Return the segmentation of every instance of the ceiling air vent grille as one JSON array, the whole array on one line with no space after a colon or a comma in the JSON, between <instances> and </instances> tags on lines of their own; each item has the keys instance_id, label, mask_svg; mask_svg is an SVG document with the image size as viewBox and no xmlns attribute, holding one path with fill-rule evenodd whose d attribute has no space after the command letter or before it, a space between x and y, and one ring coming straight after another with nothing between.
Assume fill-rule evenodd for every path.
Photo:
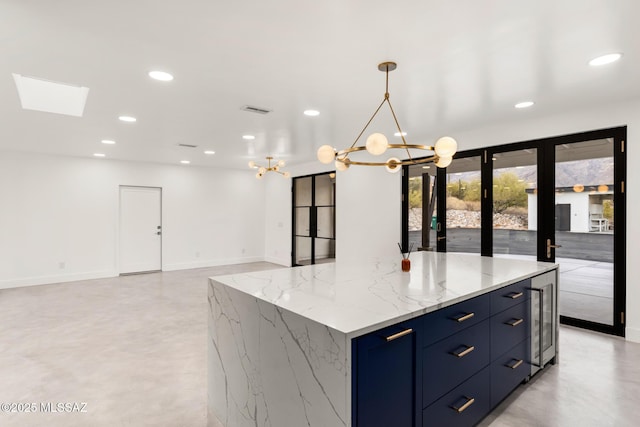
<instances>
[{"instance_id":1,"label":"ceiling air vent grille","mask_svg":"<svg viewBox=\"0 0 640 427\"><path fill-rule=\"evenodd\" d=\"M180 143L179 142L178 146L188 148L197 148L197 145L188 144Z\"/></svg>"},{"instance_id":2,"label":"ceiling air vent grille","mask_svg":"<svg viewBox=\"0 0 640 427\"><path fill-rule=\"evenodd\" d=\"M253 106L246 105L242 107L241 106L241 110L254 113L263 114L267 114L271 112L272 110L257 107Z\"/></svg>"}]
</instances>

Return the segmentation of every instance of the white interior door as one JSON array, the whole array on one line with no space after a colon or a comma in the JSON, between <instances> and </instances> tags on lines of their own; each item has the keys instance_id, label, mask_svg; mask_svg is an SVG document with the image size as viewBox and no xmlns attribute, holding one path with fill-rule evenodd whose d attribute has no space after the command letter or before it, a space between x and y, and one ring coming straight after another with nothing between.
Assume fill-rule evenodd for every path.
<instances>
[{"instance_id":1,"label":"white interior door","mask_svg":"<svg viewBox=\"0 0 640 427\"><path fill-rule=\"evenodd\" d=\"M161 217L161 188L143 187L132 187L120 186L120 274L145 272L161 270L161 246L162 240Z\"/></svg>"}]
</instances>

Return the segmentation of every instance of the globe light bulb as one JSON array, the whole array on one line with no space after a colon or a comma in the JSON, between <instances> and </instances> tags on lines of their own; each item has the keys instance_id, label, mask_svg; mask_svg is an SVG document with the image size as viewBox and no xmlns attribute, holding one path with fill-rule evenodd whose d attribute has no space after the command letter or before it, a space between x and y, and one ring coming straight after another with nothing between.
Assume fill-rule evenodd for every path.
<instances>
[{"instance_id":1,"label":"globe light bulb","mask_svg":"<svg viewBox=\"0 0 640 427\"><path fill-rule=\"evenodd\" d=\"M280 167L284 167L286 164L287 163L283 160L279 160L278 162L278 166Z\"/></svg>"},{"instance_id":2,"label":"globe light bulb","mask_svg":"<svg viewBox=\"0 0 640 427\"><path fill-rule=\"evenodd\" d=\"M386 165L385 167L388 172L392 173L396 173L398 172L402 169L401 164L401 160L397 158L393 157L387 160Z\"/></svg>"},{"instance_id":3,"label":"globe light bulb","mask_svg":"<svg viewBox=\"0 0 640 427\"><path fill-rule=\"evenodd\" d=\"M450 165L452 161L452 157L439 157L437 161L435 163L436 166L440 168L445 168Z\"/></svg>"},{"instance_id":4,"label":"globe light bulb","mask_svg":"<svg viewBox=\"0 0 640 427\"><path fill-rule=\"evenodd\" d=\"M266 168L265 167L261 167L258 169L258 173L262 175L266 172Z\"/></svg>"},{"instance_id":5,"label":"globe light bulb","mask_svg":"<svg viewBox=\"0 0 640 427\"><path fill-rule=\"evenodd\" d=\"M457 149L457 142L452 137L445 136L437 140L434 148L435 154L442 158L445 157L452 157L456 153Z\"/></svg>"},{"instance_id":6,"label":"globe light bulb","mask_svg":"<svg viewBox=\"0 0 640 427\"><path fill-rule=\"evenodd\" d=\"M263 178L263 174L259 172L256 174L256 178L258 179L262 179Z\"/></svg>"},{"instance_id":7,"label":"globe light bulb","mask_svg":"<svg viewBox=\"0 0 640 427\"><path fill-rule=\"evenodd\" d=\"M277 172L278 170L279 172L280 167L278 165L274 165L272 169Z\"/></svg>"},{"instance_id":8,"label":"globe light bulb","mask_svg":"<svg viewBox=\"0 0 640 427\"><path fill-rule=\"evenodd\" d=\"M290 172L286 171L288 172L284 172L283 176L285 177L283 178L290 178L291 174L290 176Z\"/></svg>"},{"instance_id":9,"label":"globe light bulb","mask_svg":"<svg viewBox=\"0 0 640 427\"><path fill-rule=\"evenodd\" d=\"M328 164L334 161L336 153L334 149L334 148L329 145L323 145L318 149L317 153L317 157L320 162L326 164Z\"/></svg>"},{"instance_id":10,"label":"globe light bulb","mask_svg":"<svg viewBox=\"0 0 640 427\"><path fill-rule=\"evenodd\" d=\"M384 153L387 149L388 145L388 141L384 134L378 133L373 133L367 138L366 143L366 149L370 154L375 155L380 155Z\"/></svg>"},{"instance_id":11,"label":"globe light bulb","mask_svg":"<svg viewBox=\"0 0 640 427\"><path fill-rule=\"evenodd\" d=\"M346 163L336 160L335 162L335 166L338 171L346 171L349 167L349 161L350 160L346 159Z\"/></svg>"},{"instance_id":12,"label":"globe light bulb","mask_svg":"<svg viewBox=\"0 0 640 427\"><path fill-rule=\"evenodd\" d=\"M251 168L255 168L256 166L255 160L254 162L253 160L248 162L248 166Z\"/></svg>"}]
</instances>

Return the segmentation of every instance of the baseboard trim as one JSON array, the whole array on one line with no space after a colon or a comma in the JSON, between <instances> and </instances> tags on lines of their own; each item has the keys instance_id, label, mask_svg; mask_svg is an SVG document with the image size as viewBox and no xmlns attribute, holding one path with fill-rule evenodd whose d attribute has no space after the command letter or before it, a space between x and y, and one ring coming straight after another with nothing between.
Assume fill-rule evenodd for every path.
<instances>
[{"instance_id":1,"label":"baseboard trim","mask_svg":"<svg viewBox=\"0 0 640 427\"><path fill-rule=\"evenodd\" d=\"M636 342L636 343L640 343L640 329L626 327L625 332L625 337L627 341Z\"/></svg>"},{"instance_id":2,"label":"baseboard trim","mask_svg":"<svg viewBox=\"0 0 640 427\"><path fill-rule=\"evenodd\" d=\"M227 265L243 264L244 263L261 262L265 261L265 257L238 257L236 258L230 258L215 260L194 261L177 263L167 264L163 265L163 271L172 271L188 269L212 267Z\"/></svg>"},{"instance_id":3,"label":"baseboard trim","mask_svg":"<svg viewBox=\"0 0 640 427\"><path fill-rule=\"evenodd\" d=\"M265 257L264 261L267 262L275 264L281 265L284 267L289 267L291 266L290 259L286 259L274 257Z\"/></svg>"},{"instance_id":4,"label":"baseboard trim","mask_svg":"<svg viewBox=\"0 0 640 427\"><path fill-rule=\"evenodd\" d=\"M0 289L7 289L21 287L34 286L59 283L68 282L116 277L118 273L112 270L107 270L103 271L99 271L53 275L34 277L30 277L18 279L0 280Z\"/></svg>"}]
</instances>

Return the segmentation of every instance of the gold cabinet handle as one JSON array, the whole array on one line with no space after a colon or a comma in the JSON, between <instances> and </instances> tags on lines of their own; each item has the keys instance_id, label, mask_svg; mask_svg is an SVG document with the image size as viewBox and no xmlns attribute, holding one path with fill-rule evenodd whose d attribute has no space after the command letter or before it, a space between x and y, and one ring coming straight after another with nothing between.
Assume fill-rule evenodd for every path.
<instances>
[{"instance_id":1,"label":"gold cabinet handle","mask_svg":"<svg viewBox=\"0 0 640 427\"><path fill-rule=\"evenodd\" d=\"M462 322L467 320L473 317L474 317L475 313L472 312L465 315L463 315L454 319L455 320L458 322Z\"/></svg>"},{"instance_id":2,"label":"gold cabinet handle","mask_svg":"<svg viewBox=\"0 0 640 427\"><path fill-rule=\"evenodd\" d=\"M512 369L515 369L519 367L523 362L523 360L522 359L518 359L513 365L508 365L506 366Z\"/></svg>"},{"instance_id":3,"label":"gold cabinet handle","mask_svg":"<svg viewBox=\"0 0 640 427\"><path fill-rule=\"evenodd\" d=\"M397 333L390 336L386 337L386 340L387 342L392 341L399 338L412 333L414 329L410 328L403 331Z\"/></svg>"},{"instance_id":4,"label":"gold cabinet handle","mask_svg":"<svg viewBox=\"0 0 640 427\"><path fill-rule=\"evenodd\" d=\"M505 323L505 324L509 325L513 327L514 327L522 323L523 323L524 319L514 319L512 320Z\"/></svg>"},{"instance_id":5,"label":"gold cabinet handle","mask_svg":"<svg viewBox=\"0 0 640 427\"><path fill-rule=\"evenodd\" d=\"M473 346L466 346L468 347L464 350L460 352L453 352L450 354L454 355L459 358L463 357L475 350L475 347Z\"/></svg>"},{"instance_id":6,"label":"gold cabinet handle","mask_svg":"<svg viewBox=\"0 0 640 427\"><path fill-rule=\"evenodd\" d=\"M464 398L468 400L461 406L459 407L453 406L451 407L459 413L461 413L464 411L475 402L475 399L474 398L470 398L466 396Z\"/></svg>"},{"instance_id":7,"label":"gold cabinet handle","mask_svg":"<svg viewBox=\"0 0 640 427\"><path fill-rule=\"evenodd\" d=\"M506 297L511 299L515 299L519 298L523 296L523 292L519 292L517 293L512 293L505 296Z\"/></svg>"}]
</instances>

